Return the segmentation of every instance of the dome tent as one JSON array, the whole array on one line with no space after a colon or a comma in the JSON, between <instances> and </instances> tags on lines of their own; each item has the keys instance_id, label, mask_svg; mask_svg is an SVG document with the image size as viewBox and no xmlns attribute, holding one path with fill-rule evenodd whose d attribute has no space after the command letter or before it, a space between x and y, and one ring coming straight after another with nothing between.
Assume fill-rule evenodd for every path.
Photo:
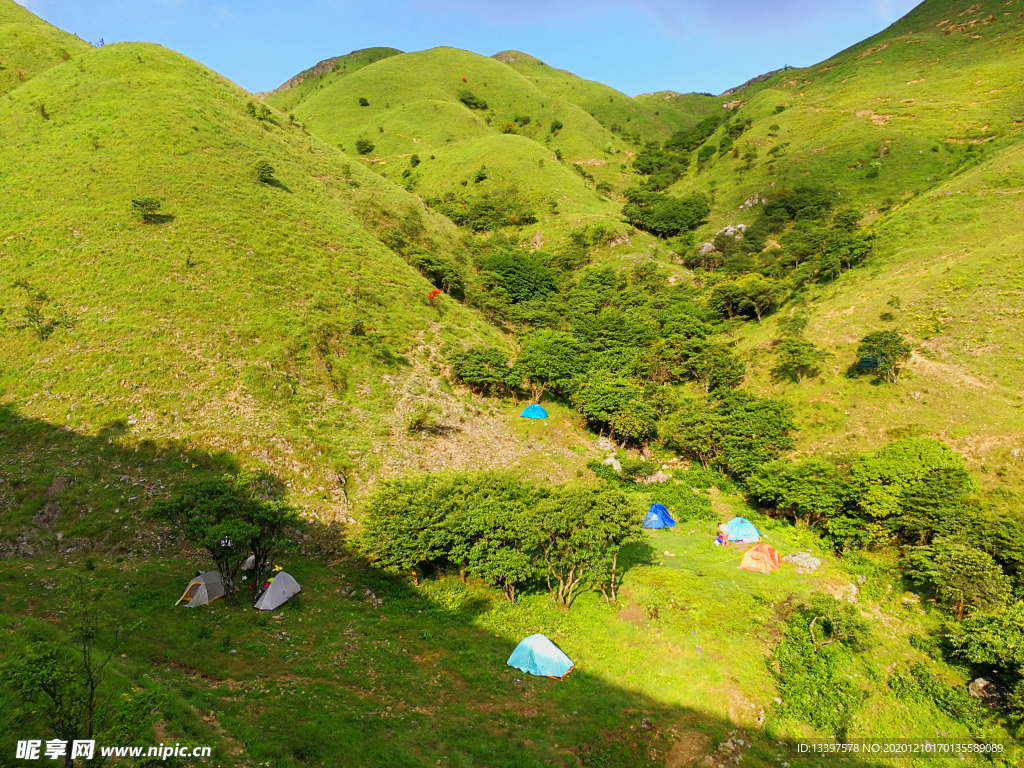
<instances>
[{"instance_id":1,"label":"dome tent","mask_svg":"<svg viewBox=\"0 0 1024 768\"><path fill-rule=\"evenodd\" d=\"M507 661L507 665L532 675L548 677L562 681L574 667L573 662L553 643L544 635L539 633L529 636L520 642Z\"/></svg>"},{"instance_id":2,"label":"dome tent","mask_svg":"<svg viewBox=\"0 0 1024 768\"><path fill-rule=\"evenodd\" d=\"M227 594L225 583L230 587L234 587L230 579L226 579L217 571L200 571L187 586L185 592L175 605L185 602L187 607L194 608L213 602Z\"/></svg>"},{"instance_id":3,"label":"dome tent","mask_svg":"<svg viewBox=\"0 0 1024 768\"><path fill-rule=\"evenodd\" d=\"M768 573L776 570L780 567L781 561L778 551L773 547L767 544L758 544L746 552L739 567L744 570L762 573Z\"/></svg>"},{"instance_id":4,"label":"dome tent","mask_svg":"<svg viewBox=\"0 0 1024 768\"><path fill-rule=\"evenodd\" d=\"M259 611L273 611L283 604L293 596L301 591L301 587L293 577L284 571L280 571L270 580L266 588L255 604L254 608Z\"/></svg>"},{"instance_id":5,"label":"dome tent","mask_svg":"<svg viewBox=\"0 0 1024 768\"><path fill-rule=\"evenodd\" d=\"M653 529L670 528L675 526L676 522L670 515L664 506L656 503L651 506L643 521L643 527L647 529Z\"/></svg>"},{"instance_id":6,"label":"dome tent","mask_svg":"<svg viewBox=\"0 0 1024 768\"><path fill-rule=\"evenodd\" d=\"M521 418L534 419L544 419L548 418L548 415L544 408L537 404L531 404L525 408L521 414Z\"/></svg>"},{"instance_id":7,"label":"dome tent","mask_svg":"<svg viewBox=\"0 0 1024 768\"><path fill-rule=\"evenodd\" d=\"M730 542L753 543L760 541L761 534L749 521L741 517L737 517L729 521L725 527L728 533L728 539Z\"/></svg>"}]
</instances>

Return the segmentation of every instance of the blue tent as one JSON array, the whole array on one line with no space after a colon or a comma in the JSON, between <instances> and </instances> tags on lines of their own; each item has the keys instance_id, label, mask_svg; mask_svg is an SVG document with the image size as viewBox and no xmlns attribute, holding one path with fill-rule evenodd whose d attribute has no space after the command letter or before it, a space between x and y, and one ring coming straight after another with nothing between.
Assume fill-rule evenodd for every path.
<instances>
[{"instance_id":1,"label":"blue tent","mask_svg":"<svg viewBox=\"0 0 1024 768\"><path fill-rule=\"evenodd\" d=\"M507 665L532 675L549 677L560 680L564 679L573 668L574 664L568 657L543 634L534 634L521 641L507 661Z\"/></svg>"},{"instance_id":2,"label":"blue tent","mask_svg":"<svg viewBox=\"0 0 1024 768\"><path fill-rule=\"evenodd\" d=\"M748 543L753 543L759 541L761 534L749 521L744 518L738 517L729 521L726 525L729 541Z\"/></svg>"},{"instance_id":3,"label":"blue tent","mask_svg":"<svg viewBox=\"0 0 1024 768\"><path fill-rule=\"evenodd\" d=\"M538 404L532 404L525 408L521 415L522 418L535 419L544 419L548 418L547 412Z\"/></svg>"},{"instance_id":4,"label":"blue tent","mask_svg":"<svg viewBox=\"0 0 1024 768\"><path fill-rule=\"evenodd\" d=\"M653 504L643 521L643 527L649 529L657 529L674 527L677 523L671 517L666 508L660 504Z\"/></svg>"}]
</instances>

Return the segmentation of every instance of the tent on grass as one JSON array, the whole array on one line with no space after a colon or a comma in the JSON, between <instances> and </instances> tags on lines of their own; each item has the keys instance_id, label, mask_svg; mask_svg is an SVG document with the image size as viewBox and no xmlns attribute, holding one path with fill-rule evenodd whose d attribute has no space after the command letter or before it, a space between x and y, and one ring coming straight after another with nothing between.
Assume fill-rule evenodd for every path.
<instances>
[{"instance_id":1,"label":"tent on grass","mask_svg":"<svg viewBox=\"0 0 1024 768\"><path fill-rule=\"evenodd\" d=\"M643 521L643 527L647 529L673 528L676 524L664 506L656 503L651 506L649 511Z\"/></svg>"},{"instance_id":2,"label":"tent on grass","mask_svg":"<svg viewBox=\"0 0 1024 768\"><path fill-rule=\"evenodd\" d=\"M741 517L731 519L725 526L728 533L728 539L730 542L753 543L760 541L761 534L749 521Z\"/></svg>"},{"instance_id":3,"label":"tent on grass","mask_svg":"<svg viewBox=\"0 0 1024 768\"><path fill-rule=\"evenodd\" d=\"M254 606L257 611L272 611L278 608L293 596L301 591L301 587L295 579L284 571L280 571L269 580L263 593Z\"/></svg>"},{"instance_id":4,"label":"tent on grass","mask_svg":"<svg viewBox=\"0 0 1024 768\"><path fill-rule=\"evenodd\" d=\"M521 641L507 661L507 665L536 676L544 676L559 680L563 680L574 667L573 662L543 634L534 634Z\"/></svg>"},{"instance_id":5,"label":"tent on grass","mask_svg":"<svg viewBox=\"0 0 1024 768\"><path fill-rule=\"evenodd\" d=\"M544 419L548 418L548 414L543 407L538 404L531 404L525 408L521 415L522 418L535 419Z\"/></svg>"},{"instance_id":6,"label":"tent on grass","mask_svg":"<svg viewBox=\"0 0 1024 768\"><path fill-rule=\"evenodd\" d=\"M226 594L225 582L233 587L229 579L225 579L218 571L198 572L196 577L189 583L183 595L174 605L178 605L184 601L187 607L194 608L213 602ZM238 591L236 587L234 591Z\"/></svg>"},{"instance_id":7,"label":"tent on grass","mask_svg":"<svg viewBox=\"0 0 1024 768\"><path fill-rule=\"evenodd\" d=\"M767 544L758 544L746 552L739 567L744 570L761 573L768 573L777 570L780 566L780 556L776 549Z\"/></svg>"}]
</instances>

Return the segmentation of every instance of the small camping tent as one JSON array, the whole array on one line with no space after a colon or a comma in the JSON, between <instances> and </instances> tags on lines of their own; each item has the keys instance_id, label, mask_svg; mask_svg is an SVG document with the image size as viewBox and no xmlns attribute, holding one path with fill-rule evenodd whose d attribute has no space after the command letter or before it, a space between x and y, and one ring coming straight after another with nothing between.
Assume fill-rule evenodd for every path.
<instances>
[{"instance_id":1,"label":"small camping tent","mask_svg":"<svg viewBox=\"0 0 1024 768\"><path fill-rule=\"evenodd\" d=\"M188 585L184 593L175 605L185 602L187 607L194 608L210 603L226 595L225 582L232 586L230 580L225 578L217 571L206 571L198 574Z\"/></svg>"},{"instance_id":2,"label":"small camping tent","mask_svg":"<svg viewBox=\"0 0 1024 768\"><path fill-rule=\"evenodd\" d=\"M741 517L731 519L726 525L726 528L730 542L755 543L759 541L761 534L749 521Z\"/></svg>"},{"instance_id":3,"label":"small camping tent","mask_svg":"<svg viewBox=\"0 0 1024 768\"><path fill-rule=\"evenodd\" d=\"M652 505L643 522L643 527L647 529L657 529L674 527L676 523L663 505L657 503Z\"/></svg>"},{"instance_id":4,"label":"small camping tent","mask_svg":"<svg viewBox=\"0 0 1024 768\"><path fill-rule=\"evenodd\" d=\"M573 662L543 634L534 634L521 641L507 661L507 665L532 675L550 677L554 679L563 680L574 667Z\"/></svg>"},{"instance_id":5,"label":"small camping tent","mask_svg":"<svg viewBox=\"0 0 1024 768\"><path fill-rule=\"evenodd\" d=\"M777 570L780 566L780 556L776 549L767 544L758 544L746 552L739 567L744 570L762 573L767 573Z\"/></svg>"},{"instance_id":6,"label":"small camping tent","mask_svg":"<svg viewBox=\"0 0 1024 768\"><path fill-rule=\"evenodd\" d=\"M525 408L521 415L522 418L533 419L544 419L548 418L548 415L544 408L537 404L531 404Z\"/></svg>"},{"instance_id":7,"label":"small camping tent","mask_svg":"<svg viewBox=\"0 0 1024 768\"><path fill-rule=\"evenodd\" d=\"M273 611L283 604L293 596L301 591L301 587L295 579L284 571L281 571L271 578L266 588L254 606L258 611Z\"/></svg>"}]
</instances>

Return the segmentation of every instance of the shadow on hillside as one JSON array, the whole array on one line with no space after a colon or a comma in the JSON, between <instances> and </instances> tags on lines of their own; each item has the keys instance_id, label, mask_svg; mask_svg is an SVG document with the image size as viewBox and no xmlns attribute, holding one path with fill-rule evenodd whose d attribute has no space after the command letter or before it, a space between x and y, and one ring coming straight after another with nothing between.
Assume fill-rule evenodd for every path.
<instances>
[{"instance_id":1,"label":"shadow on hillside","mask_svg":"<svg viewBox=\"0 0 1024 768\"><path fill-rule=\"evenodd\" d=\"M272 178L264 182L265 185L273 187L278 189L289 194L292 194L292 190L286 185L277 178Z\"/></svg>"},{"instance_id":2,"label":"shadow on hillside","mask_svg":"<svg viewBox=\"0 0 1024 768\"><path fill-rule=\"evenodd\" d=\"M98 429L95 436L82 435L69 428L22 415L10 405L0 406L0 557L26 555L57 549L68 551L86 547L91 542L115 545L127 542L135 526L128 524L155 500L170 494L174 485L186 480L237 472L240 467L229 453L200 450L181 440L134 440L127 420L115 420ZM268 488L268 493L279 492L276 488Z\"/></svg>"},{"instance_id":3,"label":"shadow on hillside","mask_svg":"<svg viewBox=\"0 0 1024 768\"><path fill-rule=\"evenodd\" d=\"M629 671L634 687L612 683L577 657L579 665L563 682L533 677L507 667L506 661L523 635L547 633L571 658L584 648L571 638L585 636L593 621L617 620L615 612L555 611L545 599L531 598L511 607L448 579L413 587L408 580L362 566L338 537L316 536L331 562L291 554L288 568L304 586L301 598L280 608L282 624L239 608L176 609L172 605L195 562L181 560L181 579L168 581L163 569L135 571L130 590L119 567L108 570L110 594L130 618L144 619L148 626L132 644L133 662L190 671L165 683L188 694L200 669L208 698L226 732L245 741L245 757L282 766L333 764L344 754L345 764L372 767L453 765L537 768L550 765L630 768L691 765L712 754L712 763L735 766L736 747L720 748L731 736L742 740L745 764L766 765L797 757L796 746L758 735L751 711L744 711L747 728L704 711L668 704L636 690L658 665L658 649L651 649L644 667ZM20 414L8 405L0 407L0 500L4 500L0 530L8 543L30 529L49 537L59 530L93 532L98 541L121 520L110 508L142 511L120 500L133 491L147 505L185 480L239 470L232 456L199 451L173 441L130 444L130 424L113 421L93 437ZM215 633L226 620L237 631L266 632L266 642L282 628L313 633L317 663L302 667L289 646L285 655L236 649L188 629L202 624ZM247 710L236 689L222 681L249 679L257 672L265 684L311 687L317 696L261 697L258 709ZM650 546L633 545L624 559L625 567L653 561ZM4 554L25 555L42 548L38 538L26 537ZM709 692L708 709L726 709L719 699L735 686L726 673L721 692ZM144 559L147 552L108 540L107 544ZM23 569L0 566L26 580L37 579ZM49 504L52 524L37 518ZM271 482L266 493L279 494L284 489ZM0 600L22 599L16 588Z\"/></svg>"}]
</instances>

